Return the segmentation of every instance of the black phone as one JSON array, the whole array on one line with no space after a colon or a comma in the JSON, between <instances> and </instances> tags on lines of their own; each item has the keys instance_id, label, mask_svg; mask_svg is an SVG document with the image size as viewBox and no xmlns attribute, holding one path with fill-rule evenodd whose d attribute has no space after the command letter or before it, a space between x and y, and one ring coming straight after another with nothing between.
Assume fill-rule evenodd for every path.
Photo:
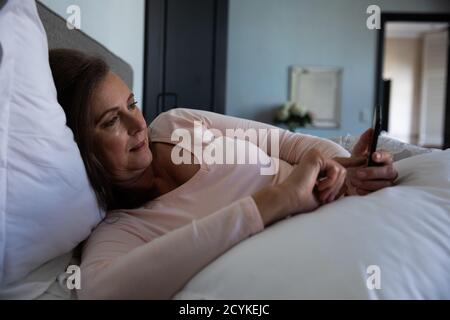
<instances>
[{"instance_id":1,"label":"black phone","mask_svg":"<svg viewBox=\"0 0 450 320\"><path fill-rule=\"evenodd\" d=\"M373 154L376 150L379 136L381 132L382 122L382 113L381 106L377 105L379 106L375 106L372 129L373 127L373 134L370 149L369 151L368 166L376 166L381 165L372 160L372 156Z\"/></svg>"}]
</instances>

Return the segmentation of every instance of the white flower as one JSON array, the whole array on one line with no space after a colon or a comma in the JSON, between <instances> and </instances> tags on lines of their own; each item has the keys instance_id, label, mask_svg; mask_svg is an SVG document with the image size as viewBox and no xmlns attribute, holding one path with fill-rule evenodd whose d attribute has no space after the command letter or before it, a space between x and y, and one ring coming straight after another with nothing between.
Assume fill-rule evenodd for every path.
<instances>
[{"instance_id":1,"label":"white flower","mask_svg":"<svg viewBox=\"0 0 450 320\"><path fill-rule=\"evenodd\" d=\"M290 116L290 110L292 106L292 102L290 101L286 101L283 106L279 108L278 112L276 117L278 121L286 121Z\"/></svg>"},{"instance_id":2,"label":"white flower","mask_svg":"<svg viewBox=\"0 0 450 320\"><path fill-rule=\"evenodd\" d=\"M280 121L284 121L288 119L290 115L289 110L289 106L288 108L284 107L283 107L279 109L277 113L277 119Z\"/></svg>"},{"instance_id":3,"label":"white flower","mask_svg":"<svg viewBox=\"0 0 450 320\"><path fill-rule=\"evenodd\" d=\"M306 112L305 111L298 103L294 103L291 108L290 111L293 115L300 116L304 116L302 115Z\"/></svg>"}]
</instances>

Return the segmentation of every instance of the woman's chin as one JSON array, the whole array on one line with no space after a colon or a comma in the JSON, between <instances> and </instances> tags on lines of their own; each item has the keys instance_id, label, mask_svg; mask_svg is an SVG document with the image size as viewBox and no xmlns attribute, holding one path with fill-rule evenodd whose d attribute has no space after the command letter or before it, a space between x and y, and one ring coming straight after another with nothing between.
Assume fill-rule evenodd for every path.
<instances>
[{"instance_id":1,"label":"woman's chin","mask_svg":"<svg viewBox=\"0 0 450 320\"><path fill-rule=\"evenodd\" d=\"M136 152L138 153L132 155L133 159L133 161L132 161L135 165L135 167L138 167L144 169L148 167L151 163L153 159L152 155L150 151L151 150L145 150L148 152Z\"/></svg>"}]
</instances>

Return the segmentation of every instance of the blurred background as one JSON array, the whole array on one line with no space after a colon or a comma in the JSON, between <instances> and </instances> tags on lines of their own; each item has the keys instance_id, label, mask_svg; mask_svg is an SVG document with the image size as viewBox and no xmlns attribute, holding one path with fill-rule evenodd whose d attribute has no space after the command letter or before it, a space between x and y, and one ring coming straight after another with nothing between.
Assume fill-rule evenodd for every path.
<instances>
[{"instance_id":1,"label":"blurred background","mask_svg":"<svg viewBox=\"0 0 450 320\"><path fill-rule=\"evenodd\" d=\"M326 137L359 134L371 126L374 105L381 104L385 117L384 128L391 136L406 142L429 147L450 147L450 119L448 73L450 1L444 0L162 0L40 0L47 6L64 18L69 17L68 6L79 5L81 16L81 29L130 64L133 69L133 89L148 122L161 112L174 107L184 107L208 110L273 124L278 111L288 103L312 115L314 121L291 127L294 131ZM382 14L377 18L377 11L368 11L369 6L377 5ZM379 28L374 28L369 22L379 22ZM293 70L307 71L295 74Z\"/></svg>"}]
</instances>

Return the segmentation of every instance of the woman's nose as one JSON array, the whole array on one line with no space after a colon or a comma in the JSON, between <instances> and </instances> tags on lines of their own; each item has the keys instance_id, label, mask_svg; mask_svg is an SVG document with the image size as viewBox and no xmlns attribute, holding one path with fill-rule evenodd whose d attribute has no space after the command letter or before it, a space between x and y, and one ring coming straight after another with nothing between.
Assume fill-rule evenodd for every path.
<instances>
[{"instance_id":1,"label":"woman's nose","mask_svg":"<svg viewBox=\"0 0 450 320\"><path fill-rule=\"evenodd\" d=\"M131 135L134 135L140 132L146 128L146 124L145 120L140 112L139 112L135 114L137 115L132 115L129 119L129 131Z\"/></svg>"}]
</instances>

